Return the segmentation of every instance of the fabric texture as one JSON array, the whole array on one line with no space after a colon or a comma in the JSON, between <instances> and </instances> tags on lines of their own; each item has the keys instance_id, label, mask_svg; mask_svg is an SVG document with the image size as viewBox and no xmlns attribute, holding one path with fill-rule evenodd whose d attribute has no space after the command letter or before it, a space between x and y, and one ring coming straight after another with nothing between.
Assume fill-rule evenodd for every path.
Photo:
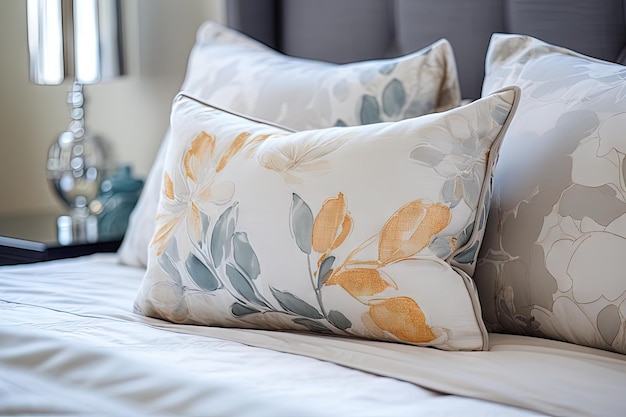
<instances>
[{"instance_id":1,"label":"fabric texture","mask_svg":"<svg viewBox=\"0 0 626 417\"><path fill-rule=\"evenodd\" d=\"M198 31L197 40L190 55L186 77L182 87L183 91L220 107L255 117L263 118L294 129L302 129L365 124L383 121L394 121L452 108L460 104L460 93L453 53L449 43L443 39L417 52L397 58L339 65L290 57L279 53L252 39L209 20ZM122 262L131 265L146 266L148 243L154 231L154 221L163 171L163 154L169 140L167 134L148 177L141 197L130 219L129 227L119 253Z\"/></svg>"},{"instance_id":2,"label":"fabric texture","mask_svg":"<svg viewBox=\"0 0 626 417\"><path fill-rule=\"evenodd\" d=\"M486 63L485 96L504 86L515 85L522 89L520 106L506 136L494 178L494 193L484 243L475 277L487 326L491 331L547 337L584 345L626 353L626 276L624 272L624 255L626 251L626 143L624 136L626 121L626 67L590 58L527 36L497 34L492 39Z\"/></svg>"},{"instance_id":3,"label":"fabric texture","mask_svg":"<svg viewBox=\"0 0 626 417\"><path fill-rule=\"evenodd\" d=\"M626 355L540 338L490 333L488 352L452 352L395 343L303 333L182 325L133 314L130 310L144 270L118 264L113 253L86 257L0 268L0 414L4 416L170 416L289 417L322 416L363 417L431 416L512 417L564 416L573 417L624 417L623 388L626 384Z\"/></svg>"},{"instance_id":4,"label":"fabric texture","mask_svg":"<svg viewBox=\"0 0 626 417\"><path fill-rule=\"evenodd\" d=\"M483 229L490 193L490 178L500 141L516 102L517 90L508 89L471 104L450 111L396 122L295 132L219 110L182 94L174 105L172 113L172 142L167 154L156 231L151 245L148 268L135 305L136 312L176 322L216 326L309 331L431 346L449 350L479 350L486 347L486 338L471 277Z\"/></svg>"}]
</instances>

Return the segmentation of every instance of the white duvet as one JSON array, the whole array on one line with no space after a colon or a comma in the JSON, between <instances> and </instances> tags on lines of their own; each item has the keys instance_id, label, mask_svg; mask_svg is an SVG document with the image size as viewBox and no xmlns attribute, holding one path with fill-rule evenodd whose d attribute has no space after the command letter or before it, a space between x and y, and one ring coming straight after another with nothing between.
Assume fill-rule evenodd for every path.
<instances>
[{"instance_id":1,"label":"white duvet","mask_svg":"<svg viewBox=\"0 0 626 417\"><path fill-rule=\"evenodd\" d=\"M523 416L552 415L575 416L626 416L623 394L626 383L626 359L621 355L556 342L512 336L491 335L490 352L444 352L435 349L305 334L183 326L132 314L133 299L145 270L119 265L114 255L97 256L30 265L0 268L0 415L7 415L232 416Z\"/></svg>"}]
</instances>

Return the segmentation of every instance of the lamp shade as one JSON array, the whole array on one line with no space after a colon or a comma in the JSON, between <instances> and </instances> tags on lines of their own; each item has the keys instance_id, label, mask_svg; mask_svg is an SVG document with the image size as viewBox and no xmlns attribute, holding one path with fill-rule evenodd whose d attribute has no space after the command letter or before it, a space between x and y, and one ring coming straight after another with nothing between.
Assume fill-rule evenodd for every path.
<instances>
[{"instance_id":1,"label":"lamp shade","mask_svg":"<svg viewBox=\"0 0 626 417\"><path fill-rule=\"evenodd\" d=\"M27 13L30 78L33 83L43 85L60 85L67 77L72 76L76 82L83 84L92 84L121 75L124 71L122 47L121 7L120 0L27 0Z\"/></svg>"}]
</instances>

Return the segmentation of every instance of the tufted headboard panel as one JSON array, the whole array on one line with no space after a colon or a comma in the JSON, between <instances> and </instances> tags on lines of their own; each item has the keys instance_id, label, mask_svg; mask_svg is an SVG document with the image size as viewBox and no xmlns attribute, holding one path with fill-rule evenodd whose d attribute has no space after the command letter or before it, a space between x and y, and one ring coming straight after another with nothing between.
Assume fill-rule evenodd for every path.
<instances>
[{"instance_id":1,"label":"tufted headboard panel","mask_svg":"<svg viewBox=\"0 0 626 417\"><path fill-rule=\"evenodd\" d=\"M495 32L519 33L533 36L553 44L560 45L591 56L610 61L626 63L626 0L337 0L228 0L227 5L228 25L250 35L289 55L341 63L401 55L420 49L443 37L450 41L455 52L463 96L467 98L479 97L484 73L484 59L491 34Z\"/></svg>"}]
</instances>

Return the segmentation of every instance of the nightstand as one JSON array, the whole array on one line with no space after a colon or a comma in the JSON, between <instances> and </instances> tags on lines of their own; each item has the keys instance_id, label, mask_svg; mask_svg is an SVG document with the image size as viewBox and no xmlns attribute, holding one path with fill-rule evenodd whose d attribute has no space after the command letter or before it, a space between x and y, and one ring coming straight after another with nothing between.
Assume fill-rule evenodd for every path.
<instances>
[{"instance_id":1,"label":"nightstand","mask_svg":"<svg viewBox=\"0 0 626 417\"><path fill-rule=\"evenodd\" d=\"M0 265L11 265L82 256L100 252L114 252L119 248L123 236L113 236L93 242L70 242L66 244L60 244L57 234L57 214L0 216Z\"/></svg>"}]
</instances>

